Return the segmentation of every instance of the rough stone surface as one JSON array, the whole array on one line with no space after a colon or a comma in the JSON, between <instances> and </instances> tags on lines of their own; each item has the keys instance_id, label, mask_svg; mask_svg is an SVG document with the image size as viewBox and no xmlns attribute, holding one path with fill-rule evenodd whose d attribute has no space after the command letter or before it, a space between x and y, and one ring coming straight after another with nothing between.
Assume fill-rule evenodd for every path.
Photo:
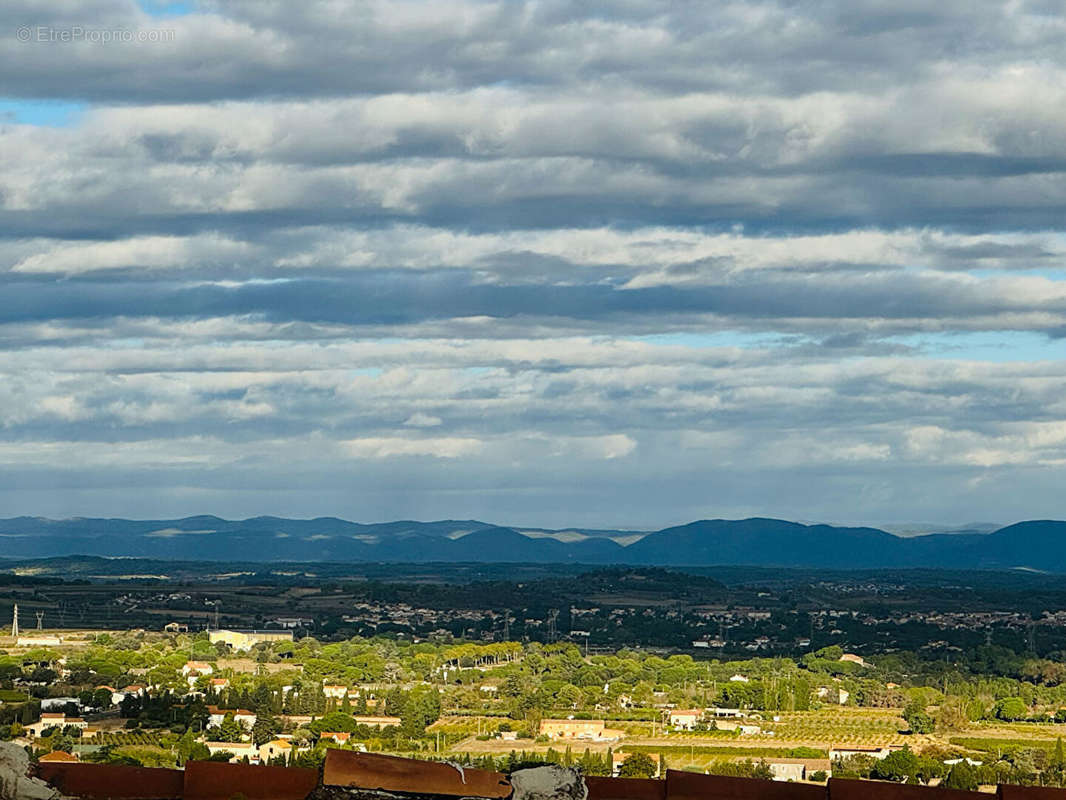
<instances>
[{"instance_id":1,"label":"rough stone surface","mask_svg":"<svg viewBox=\"0 0 1066 800\"><path fill-rule=\"evenodd\" d=\"M558 766L543 766L514 772L510 778L513 789L513 800L587 800L587 787L581 775L577 770Z\"/></svg>"},{"instance_id":2,"label":"rough stone surface","mask_svg":"<svg viewBox=\"0 0 1066 800\"><path fill-rule=\"evenodd\" d=\"M59 797L58 793L44 781L29 777L29 757L21 746L8 742L0 742L0 800L51 800Z\"/></svg>"}]
</instances>

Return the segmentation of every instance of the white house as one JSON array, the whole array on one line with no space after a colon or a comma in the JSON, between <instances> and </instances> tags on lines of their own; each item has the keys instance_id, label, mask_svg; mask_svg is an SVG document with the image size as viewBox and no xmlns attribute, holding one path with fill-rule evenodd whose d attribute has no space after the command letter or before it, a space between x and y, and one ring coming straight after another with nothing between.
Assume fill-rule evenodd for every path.
<instances>
[{"instance_id":1,"label":"white house","mask_svg":"<svg viewBox=\"0 0 1066 800\"><path fill-rule=\"evenodd\" d=\"M669 712L669 723L671 727L681 730L692 730L696 727L703 715L702 709L678 709Z\"/></svg>"},{"instance_id":2,"label":"white house","mask_svg":"<svg viewBox=\"0 0 1066 800\"><path fill-rule=\"evenodd\" d=\"M291 743L282 739L276 739L265 743L258 748L258 758L262 762L282 756L288 760L294 748Z\"/></svg>"},{"instance_id":3,"label":"white house","mask_svg":"<svg viewBox=\"0 0 1066 800\"><path fill-rule=\"evenodd\" d=\"M249 731L254 726L258 716L254 712L242 709L221 709L216 706L208 706L207 709L209 713L209 726L220 726L223 722L227 714L232 714L235 721L244 724Z\"/></svg>"},{"instance_id":4,"label":"white house","mask_svg":"<svg viewBox=\"0 0 1066 800\"><path fill-rule=\"evenodd\" d=\"M209 741L204 743L212 755L221 752L229 752L234 754L229 763L238 763L243 757L248 757L250 762L257 763L259 759L258 750L254 743L250 742L235 743L225 742L213 742Z\"/></svg>"},{"instance_id":5,"label":"white house","mask_svg":"<svg viewBox=\"0 0 1066 800\"><path fill-rule=\"evenodd\" d=\"M772 780L781 782L794 781L798 782L806 779L806 766L802 763L776 762L769 762L768 766L772 774Z\"/></svg>"},{"instance_id":6,"label":"white house","mask_svg":"<svg viewBox=\"0 0 1066 800\"><path fill-rule=\"evenodd\" d=\"M71 726L83 731L88 727L88 723L84 719L76 717L67 717L63 712L43 712L39 721L26 726L26 730L31 733L34 737L40 737L43 731L53 727L57 727L61 729Z\"/></svg>"}]
</instances>

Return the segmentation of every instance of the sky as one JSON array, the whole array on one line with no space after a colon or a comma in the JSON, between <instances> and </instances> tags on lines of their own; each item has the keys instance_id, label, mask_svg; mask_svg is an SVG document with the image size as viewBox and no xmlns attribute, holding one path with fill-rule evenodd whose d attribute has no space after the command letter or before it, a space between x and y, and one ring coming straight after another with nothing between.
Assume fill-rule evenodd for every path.
<instances>
[{"instance_id":1,"label":"sky","mask_svg":"<svg viewBox=\"0 0 1066 800\"><path fill-rule=\"evenodd\" d=\"M654 528L701 518L758 516L873 524L921 520L944 525L1062 516L1066 466L1066 18L1053 0L873 0L578 3L553 0L319 1L3 0L0 36L0 516L339 516L354 520L476 518L504 525Z\"/></svg>"}]
</instances>

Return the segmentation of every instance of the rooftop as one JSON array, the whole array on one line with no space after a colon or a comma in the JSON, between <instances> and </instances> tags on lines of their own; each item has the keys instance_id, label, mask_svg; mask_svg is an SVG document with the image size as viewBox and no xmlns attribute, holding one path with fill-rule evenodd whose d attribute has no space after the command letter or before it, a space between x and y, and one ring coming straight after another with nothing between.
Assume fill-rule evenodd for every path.
<instances>
[{"instance_id":1,"label":"rooftop","mask_svg":"<svg viewBox=\"0 0 1066 800\"><path fill-rule=\"evenodd\" d=\"M66 797L98 800L226 800L239 795L250 800L446 800L450 798L473 798L487 800L568 800L579 797L589 800L989 800L989 794L875 781L830 779L826 785L737 778L668 770L664 780L596 777L581 778L575 771L554 767L519 770L509 777L501 773L449 764L330 749L320 778L319 770L193 761L183 770L159 769L43 760L36 767L37 775ZM999 786L996 800L1066 800L1066 790L1043 787Z\"/></svg>"}]
</instances>

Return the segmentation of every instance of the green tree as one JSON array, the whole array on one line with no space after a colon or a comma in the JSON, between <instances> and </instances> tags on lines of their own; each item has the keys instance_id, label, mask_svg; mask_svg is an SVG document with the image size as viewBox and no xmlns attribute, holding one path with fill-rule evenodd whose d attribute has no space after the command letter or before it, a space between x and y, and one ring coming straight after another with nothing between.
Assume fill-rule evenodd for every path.
<instances>
[{"instance_id":1,"label":"green tree","mask_svg":"<svg viewBox=\"0 0 1066 800\"><path fill-rule=\"evenodd\" d=\"M1029 711L1027 704L1019 697L1004 697L995 704L994 711L997 718L1007 721L1017 721L1027 718Z\"/></svg>"},{"instance_id":2,"label":"green tree","mask_svg":"<svg viewBox=\"0 0 1066 800\"><path fill-rule=\"evenodd\" d=\"M914 782L916 778L919 767L918 759L907 745L901 749L890 753L885 758L875 762L871 770L871 777L883 780L890 780L896 782Z\"/></svg>"},{"instance_id":3,"label":"green tree","mask_svg":"<svg viewBox=\"0 0 1066 800\"><path fill-rule=\"evenodd\" d=\"M218 741L227 742L238 742L242 741L244 732L243 724L235 720L232 712L227 712L219 728Z\"/></svg>"},{"instance_id":4,"label":"green tree","mask_svg":"<svg viewBox=\"0 0 1066 800\"><path fill-rule=\"evenodd\" d=\"M657 770L655 761L647 753L637 752L627 756L620 766L618 772L619 777L638 778L650 778L655 776Z\"/></svg>"},{"instance_id":5,"label":"green tree","mask_svg":"<svg viewBox=\"0 0 1066 800\"><path fill-rule=\"evenodd\" d=\"M922 701L912 701L904 710L903 717L907 722L912 733L919 734L927 734L933 732L935 725L933 717L928 714Z\"/></svg>"},{"instance_id":6,"label":"green tree","mask_svg":"<svg viewBox=\"0 0 1066 800\"><path fill-rule=\"evenodd\" d=\"M941 785L947 788L973 791L978 788L978 783L976 770L964 759L953 766Z\"/></svg>"}]
</instances>

